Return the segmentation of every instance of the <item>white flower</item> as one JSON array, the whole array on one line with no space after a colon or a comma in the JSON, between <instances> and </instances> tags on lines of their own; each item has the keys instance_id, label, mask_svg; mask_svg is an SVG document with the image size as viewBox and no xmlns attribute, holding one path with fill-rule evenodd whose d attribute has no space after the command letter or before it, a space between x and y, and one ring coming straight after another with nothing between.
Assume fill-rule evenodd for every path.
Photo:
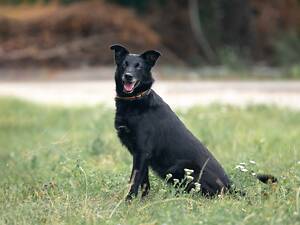
<instances>
[{"instance_id":1,"label":"white flower","mask_svg":"<svg viewBox=\"0 0 300 225\"><path fill-rule=\"evenodd\" d=\"M253 160L249 160L249 163L254 164L255 164L257 163Z\"/></svg>"},{"instance_id":2,"label":"white flower","mask_svg":"<svg viewBox=\"0 0 300 225\"><path fill-rule=\"evenodd\" d=\"M243 172L247 172L249 171L245 168L244 168L239 169Z\"/></svg>"},{"instance_id":3,"label":"white flower","mask_svg":"<svg viewBox=\"0 0 300 225\"><path fill-rule=\"evenodd\" d=\"M240 169L244 168L244 166L238 165L234 168L236 169Z\"/></svg>"},{"instance_id":4,"label":"white flower","mask_svg":"<svg viewBox=\"0 0 300 225\"><path fill-rule=\"evenodd\" d=\"M243 162L242 162L240 163L239 164L239 165L244 166L247 164Z\"/></svg>"},{"instance_id":5,"label":"white flower","mask_svg":"<svg viewBox=\"0 0 300 225\"><path fill-rule=\"evenodd\" d=\"M195 191L198 192L200 191L200 187L201 185L197 182L195 182Z\"/></svg>"},{"instance_id":6,"label":"white flower","mask_svg":"<svg viewBox=\"0 0 300 225\"><path fill-rule=\"evenodd\" d=\"M178 182L179 184L179 179L173 179L174 183L175 186Z\"/></svg>"},{"instance_id":7,"label":"white flower","mask_svg":"<svg viewBox=\"0 0 300 225\"><path fill-rule=\"evenodd\" d=\"M256 176L256 173L252 172L251 174L254 176Z\"/></svg>"},{"instance_id":8,"label":"white flower","mask_svg":"<svg viewBox=\"0 0 300 225\"><path fill-rule=\"evenodd\" d=\"M190 169L189 169L185 168L184 170L186 175L190 175L195 171Z\"/></svg>"},{"instance_id":9,"label":"white flower","mask_svg":"<svg viewBox=\"0 0 300 225\"><path fill-rule=\"evenodd\" d=\"M170 173L166 175L166 180L168 180L172 177L172 173L171 175Z\"/></svg>"},{"instance_id":10,"label":"white flower","mask_svg":"<svg viewBox=\"0 0 300 225\"><path fill-rule=\"evenodd\" d=\"M191 182L194 178L191 176L186 176L187 181Z\"/></svg>"}]
</instances>

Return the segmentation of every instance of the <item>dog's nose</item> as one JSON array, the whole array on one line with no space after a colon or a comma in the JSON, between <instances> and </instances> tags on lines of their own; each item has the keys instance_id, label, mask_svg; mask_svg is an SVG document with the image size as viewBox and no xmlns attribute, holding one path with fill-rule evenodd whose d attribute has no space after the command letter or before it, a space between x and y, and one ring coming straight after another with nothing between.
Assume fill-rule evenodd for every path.
<instances>
[{"instance_id":1,"label":"dog's nose","mask_svg":"<svg viewBox=\"0 0 300 225\"><path fill-rule=\"evenodd\" d=\"M129 81L131 81L133 79L133 75L130 73L125 73L124 76L125 79Z\"/></svg>"}]
</instances>

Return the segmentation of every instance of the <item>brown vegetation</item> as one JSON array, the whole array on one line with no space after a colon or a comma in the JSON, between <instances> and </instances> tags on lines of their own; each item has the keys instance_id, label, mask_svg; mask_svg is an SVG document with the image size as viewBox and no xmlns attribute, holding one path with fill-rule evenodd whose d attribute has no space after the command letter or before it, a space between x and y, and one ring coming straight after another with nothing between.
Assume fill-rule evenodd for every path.
<instances>
[{"instance_id":1,"label":"brown vegetation","mask_svg":"<svg viewBox=\"0 0 300 225\"><path fill-rule=\"evenodd\" d=\"M12 65L16 64L21 65L38 64L64 66L69 66L81 64L103 64L112 63L112 57L109 51L109 45L116 42L124 43L129 46L134 50L145 48L158 48L160 45L160 37L146 25L140 22L133 12L120 7L102 2L89 2L64 6L53 5L45 6L21 6L16 8L6 7L0 11L0 51L0 65Z\"/></svg>"},{"instance_id":2,"label":"brown vegetation","mask_svg":"<svg viewBox=\"0 0 300 225\"><path fill-rule=\"evenodd\" d=\"M164 52L163 62L199 65L205 61L205 55L191 28L188 6L188 0L172 0L160 5L154 1L148 4L147 10L137 13L132 9L126 8L103 1L84 1L68 5L50 4L46 5L38 4L29 6L24 5L16 6L1 6L0 11L0 66L72 66L106 64L112 64L112 58L108 46L113 43L122 43L134 51L139 51L150 48L154 48ZM239 54L244 51L255 61L261 61L272 62L272 58L276 52L276 41L283 40L282 36L290 33L300 35L300 4L298 0L250 0L246 3L242 0L218 0L213 2L209 0L199 1L199 12L205 36L217 57L228 57L221 54L223 49L230 48L237 49ZM243 58L240 54L237 58Z\"/></svg>"}]
</instances>

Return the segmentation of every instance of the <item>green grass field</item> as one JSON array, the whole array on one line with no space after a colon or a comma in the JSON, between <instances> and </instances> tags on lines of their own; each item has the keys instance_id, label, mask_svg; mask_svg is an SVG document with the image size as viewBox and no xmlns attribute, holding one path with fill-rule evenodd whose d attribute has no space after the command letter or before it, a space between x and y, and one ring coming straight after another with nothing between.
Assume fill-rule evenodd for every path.
<instances>
[{"instance_id":1,"label":"green grass field","mask_svg":"<svg viewBox=\"0 0 300 225\"><path fill-rule=\"evenodd\" d=\"M177 110L179 116L198 138L204 142L229 173L236 186L247 193L246 197L228 195L207 199L198 194L181 194L176 197L174 188L167 185L151 172L151 192L145 200L136 199L130 204L124 203L123 199L128 189L128 180L131 168L131 157L125 148L121 146L114 131L113 124L114 110L101 106L90 108L67 108L39 105L12 99L1 98L0 103L0 224L129 224L163 224L167 225L182 224L247 224L251 225L274 224L300 224L300 112L279 109L275 107L253 106L242 109L237 107L213 105L206 107L197 107L187 110ZM278 185L264 185L255 180L250 171L271 173L278 177L279 181ZM241 172L234 166L244 161L249 172ZM257 164L250 164L248 160L254 160Z\"/></svg>"}]
</instances>

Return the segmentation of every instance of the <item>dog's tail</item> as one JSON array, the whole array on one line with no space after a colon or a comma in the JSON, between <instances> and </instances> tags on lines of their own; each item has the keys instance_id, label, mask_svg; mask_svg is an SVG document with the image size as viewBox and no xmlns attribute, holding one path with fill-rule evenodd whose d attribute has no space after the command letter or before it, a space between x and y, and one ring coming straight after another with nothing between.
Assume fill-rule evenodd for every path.
<instances>
[{"instance_id":1,"label":"dog's tail","mask_svg":"<svg viewBox=\"0 0 300 225\"><path fill-rule=\"evenodd\" d=\"M278 183L278 179L275 176L267 174L257 174L256 177L258 180L266 184L273 184Z\"/></svg>"},{"instance_id":2,"label":"dog's tail","mask_svg":"<svg viewBox=\"0 0 300 225\"><path fill-rule=\"evenodd\" d=\"M257 174L255 177L260 181L263 183L268 184L274 184L278 183L278 180L275 176L267 174ZM231 189L230 187L229 192L231 194L232 194L240 196L246 196L246 192L245 191L233 188Z\"/></svg>"}]
</instances>

